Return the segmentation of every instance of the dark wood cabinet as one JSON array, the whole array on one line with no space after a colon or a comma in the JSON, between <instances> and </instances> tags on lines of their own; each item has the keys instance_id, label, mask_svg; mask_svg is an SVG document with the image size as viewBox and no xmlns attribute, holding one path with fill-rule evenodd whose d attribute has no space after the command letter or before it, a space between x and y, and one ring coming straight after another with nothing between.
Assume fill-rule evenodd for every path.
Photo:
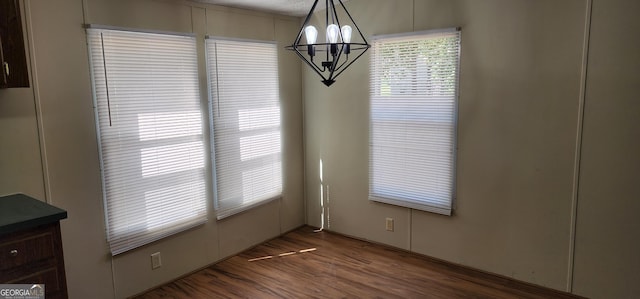
<instances>
[{"instance_id":1,"label":"dark wood cabinet","mask_svg":"<svg viewBox=\"0 0 640 299\"><path fill-rule=\"evenodd\" d=\"M60 209L22 194L0 197L0 284L44 284L45 298L49 299L68 298L67 291L62 241L59 221L67 217L66 211Z\"/></svg>"},{"instance_id":2,"label":"dark wood cabinet","mask_svg":"<svg viewBox=\"0 0 640 299\"><path fill-rule=\"evenodd\" d=\"M0 284L45 284L45 298L67 298L66 284L62 246L59 222L54 223L16 232L0 237Z\"/></svg>"},{"instance_id":3,"label":"dark wood cabinet","mask_svg":"<svg viewBox=\"0 0 640 299\"><path fill-rule=\"evenodd\" d=\"M0 82L0 88L23 87L29 87L28 67L27 66L20 7L19 0L0 0L0 65L1 69Z\"/></svg>"}]
</instances>

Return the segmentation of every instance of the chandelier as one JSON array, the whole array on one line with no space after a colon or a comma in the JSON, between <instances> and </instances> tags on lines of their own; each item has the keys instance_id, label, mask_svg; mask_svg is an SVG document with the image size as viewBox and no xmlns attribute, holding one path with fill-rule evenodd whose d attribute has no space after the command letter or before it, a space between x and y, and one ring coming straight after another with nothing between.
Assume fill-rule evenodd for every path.
<instances>
[{"instance_id":1,"label":"chandelier","mask_svg":"<svg viewBox=\"0 0 640 299\"><path fill-rule=\"evenodd\" d=\"M330 86L340 74L354 62L363 55L370 46L341 0L325 0L326 5L325 16L325 30L326 38L325 42L318 42L318 29L309 23L311 18L315 11L319 0L315 1L304 22L293 44L285 48L293 51L322 78L322 82L327 86ZM340 22L336 8L336 1L339 5L339 8L348 19L343 23ZM302 37L304 33L306 43L302 42ZM354 27L358 34L354 35ZM354 36L358 41L354 42Z\"/></svg>"}]
</instances>

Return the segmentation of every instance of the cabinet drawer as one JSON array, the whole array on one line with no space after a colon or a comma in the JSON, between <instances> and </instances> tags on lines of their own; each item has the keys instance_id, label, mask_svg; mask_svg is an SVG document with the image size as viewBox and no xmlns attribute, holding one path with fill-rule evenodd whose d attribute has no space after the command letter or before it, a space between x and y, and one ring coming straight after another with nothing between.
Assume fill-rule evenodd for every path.
<instances>
[{"instance_id":1,"label":"cabinet drawer","mask_svg":"<svg viewBox=\"0 0 640 299\"><path fill-rule=\"evenodd\" d=\"M0 244L0 270L4 270L20 266L34 262L51 258L53 258L55 254L53 238L54 238L53 233L49 232L27 237L17 240Z\"/></svg>"},{"instance_id":2,"label":"cabinet drawer","mask_svg":"<svg viewBox=\"0 0 640 299\"><path fill-rule=\"evenodd\" d=\"M6 283L11 284L45 284L45 293L59 292L60 288L59 287L60 283L57 268L53 267L35 273L25 274L26 275L6 282Z\"/></svg>"}]
</instances>

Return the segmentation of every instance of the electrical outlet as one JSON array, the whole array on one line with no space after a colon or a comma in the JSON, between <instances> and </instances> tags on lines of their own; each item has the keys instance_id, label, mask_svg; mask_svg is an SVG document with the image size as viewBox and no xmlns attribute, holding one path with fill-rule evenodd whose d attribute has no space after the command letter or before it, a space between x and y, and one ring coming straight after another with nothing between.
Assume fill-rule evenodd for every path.
<instances>
[{"instance_id":1,"label":"electrical outlet","mask_svg":"<svg viewBox=\"0 0 640 299\"><path fill-rule=\"evenodd\" d=\"M390 232L394 231L394 219L392 218L386 218L386 230L388 231L392 231Z\"/></svg>"},{"instance_id":2,"label":"electrical outlet","mask_svg":"<svg viewBox=\"0 0 640 299\"><path fill-rule=\"evenodd\" d=\"M151 254L152 269L156 269L161 267L162 265L161 256L160 252L158 252Z\"/></svg>"}]
</instances>

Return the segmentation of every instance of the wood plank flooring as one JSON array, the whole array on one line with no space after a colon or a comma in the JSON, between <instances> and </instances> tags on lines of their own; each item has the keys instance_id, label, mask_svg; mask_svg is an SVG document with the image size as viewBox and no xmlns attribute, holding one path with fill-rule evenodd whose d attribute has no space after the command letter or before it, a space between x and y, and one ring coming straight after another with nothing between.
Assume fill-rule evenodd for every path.
<instances>
[{"instance_id":1,"label":"wood plank flooring","mask_svg":"<svg viewBox=\"0 0 640 299\"><path fill-rule=\"evenodd\" d=\"M475 270L385 246L362 241L327 232L315 233L311 227L303 227L294 231L178 280L150 291L136 298L159 298L580 298L575 296Z\"/></svg>"}]
</instances>

